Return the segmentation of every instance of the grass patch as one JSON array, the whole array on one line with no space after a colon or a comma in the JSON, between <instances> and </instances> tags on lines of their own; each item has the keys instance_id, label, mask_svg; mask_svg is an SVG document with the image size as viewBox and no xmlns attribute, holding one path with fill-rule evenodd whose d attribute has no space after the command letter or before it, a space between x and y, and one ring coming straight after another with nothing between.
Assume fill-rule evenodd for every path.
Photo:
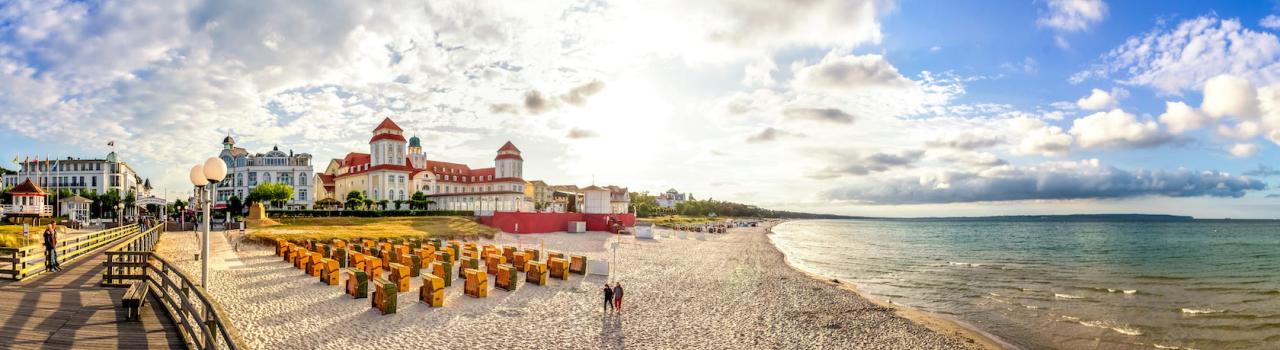
<instances>
[{"instance_id":1,"label":"grass patch","mask_svg":"<svg viewBox=\"0 0 1280 350\"><path fill-rule=\"evenodd\" d=\"M672 215L668 216L662 216L637 219L640 221L650 222L657 226L671 228L679 226L700 225L716 222L720 222L732 218L726 217L709 217L693 216Z\"/></svg>"},{"instance_id":2,"label":"grass patch","mask_svg":"<svg viewBox=\"0 0 1280 350\"><path fill-rule=\"evenodd\" d=\"M18 247L22 246L23 240L22 229L22 225L4 224L0 226L0 247ZM42 234L45 228L44 226L29 226L28 245L41 243L43 238ZM66 233L66 227L59 226L60 232Z\"/></svg>"},{"instance_id":3,"label":"grass patch","mask_svg":"<svg viewBox=\"0 0 1280 350\"><path fill-rule=\"evenodd\" d=\"M253 229L246 237L251 241L266 243L274 242L278 238L299 242L308 240L327 241L334 239L341 239L351 242L361 239L371 239L376 240L384 238L395 240L413 238L423 239L434 237L445 239L475 238L482 237L493 238L499 230L478 223L467 217L423 217L392 217L370 218L348 217L290 218L275 219L281 224Z\"/></svg>"}]
</instances>

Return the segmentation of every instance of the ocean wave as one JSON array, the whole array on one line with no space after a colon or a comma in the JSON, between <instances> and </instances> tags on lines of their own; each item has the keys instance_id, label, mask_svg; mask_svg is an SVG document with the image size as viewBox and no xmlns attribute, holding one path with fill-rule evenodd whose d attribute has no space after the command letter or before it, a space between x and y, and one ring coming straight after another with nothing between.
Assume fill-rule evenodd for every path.
<instances>
[{"instance_id":1,"label":"ocean wave","mask_svg":"<svg viewBox=\"0 0 1280 350\"><path fill-rule=\"evenodd\" d=\"M1181 308L1181 312L1185 314L1212 314L1221 313L1225 310L1210 309L1204 308L1206 309L1185 308Z\"/></svg>"},{"instance_id":2,"label":"ocean wave","mask_svg":"<svg viewBox=\"0 0 1280 350\"><path fill-rule=\"evenodd\" d=\"M1182 350L1197 350L1193 348L1182 347L1178 346L1170 346L1158 344L1152 344L1155 348L1160 349Z\"/></svg>"},{"instance_id":3,"label":"ocean wave","mask_svg":"<svg viewBox=\"0 0 1280 350\"><path fill-rule=\"evenodd\" d=\"M980 267L984 264L976 263L972 263L958 262L948 261L948 265L955 266Z\"/></svg>"},{"instance_id":4,"label":"ocean wave","mask_svg":"<svg viewBox=\"0 0 1280 350\"><path fill-rule=\"evenodd\" d=\"M1054 297L1060 299L1084 299L1084 297L1082 296L1073 295L1061 293L1056 293L1055 292Z\"/></svg>"},{"instance_id":5,"label":"ocean wave","mask_svg":"<svg viewBox=\"0 0 1280 350\"><path fill-rule=\"evenodd\" d=\"M1132 336L1136 336L1144 334L1141 330L1137 329L1125 324L1113 321L1078 321L1079 324L1090 327L1108 329L1121 334Z\"/></svg>"}]
</instances>

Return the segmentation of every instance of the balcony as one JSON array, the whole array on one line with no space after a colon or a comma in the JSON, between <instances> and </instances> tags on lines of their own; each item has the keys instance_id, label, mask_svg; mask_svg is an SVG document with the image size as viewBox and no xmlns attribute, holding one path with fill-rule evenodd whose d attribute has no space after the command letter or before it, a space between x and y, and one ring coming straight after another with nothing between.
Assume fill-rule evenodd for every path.
<instances>
[{"instance_id":1,"label":"balcony","mask_svg":"<svg viewBox=\"0 0 1280 350\"><path fill-rule=\"evenodd\" d=\"M53 212L52 211L53 207L49 205L4 205L0 207L0 211L6 216L36 216L47 217L52 216Z\"/></svg>"}]
</instances>

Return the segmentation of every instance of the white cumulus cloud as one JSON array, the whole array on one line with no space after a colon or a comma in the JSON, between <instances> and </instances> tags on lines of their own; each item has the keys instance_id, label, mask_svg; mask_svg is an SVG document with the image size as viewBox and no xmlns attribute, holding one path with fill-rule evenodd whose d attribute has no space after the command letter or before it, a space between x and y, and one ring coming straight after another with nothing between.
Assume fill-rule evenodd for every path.
<instances>
[{"instance_id":1,"label":"white cumulus cloud","mask_svg":"<svg viewBox=\"0 0 1280 350\"><path fill-rule=\"evenodd\" d=\"M1106 112L1100 112L1074 120L1070 132L1075 137L1078 144L1084 148L1106 147L1121 148L1136 148L1156 146L1168 142L1171 138L1161 132L1157 123L1153 121L1139 121L1136 116L1119 109L1113 109Z\"/></svg>"},{"instance_id":2,"label":"white cumulus cloud","mask_svg":"<svg viewBox=\"0 0 1280 350\"><path fill-rule=\"evenodd\" d=\"M1083 97L1076 102L1076 105L1082 109L1089 110L1099 110L1113 107L1117 105L1117 100L1109 92L1099 89L1093 88L1089 96Z\"/></svg>"},{"instance_id":3,"label":"white cumulus cloud","mask_svg":"<svg viewBox=\"0 0 1280 350\"><path fill-rule=\"evenodd\" d=\"M1174 102L1166 101L1166 111L1157 118L1165 124L1169 132L1175 134L1181 134L1193 130L1202 128L1211 124L1214 120L1201 111L1182 102Z\"/></svg>"},{"instance_id":4,"label":"white cumulus cloud","mask_svg":"<svg viewBox=\"0 0 1280 350\"><path fill-rule=\"evenodd\" d=\"M1250 157L1256 154L1259 149L1258 145L1254 144L1235 144L1228 150L1232 155L1238 158L1245 158Z\"/></svg>"}]
</instances>

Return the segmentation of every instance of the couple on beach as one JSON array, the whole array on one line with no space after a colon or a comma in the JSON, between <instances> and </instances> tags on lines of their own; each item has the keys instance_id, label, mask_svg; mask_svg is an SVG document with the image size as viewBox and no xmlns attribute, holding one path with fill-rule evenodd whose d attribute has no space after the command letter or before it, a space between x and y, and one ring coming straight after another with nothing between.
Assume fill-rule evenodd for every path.
<instances>
[{"instance_id":1,"label":"couple on beach","mask_svg":"<svg viewBox=\"0 0 1280 350\"><path fill-rule=\"evenodd\" d=\"M604 300L604 312L607 314L612 307L615 313L620 313L622 302L624 292L620 282L616 282L614 287L610 287L609 283L605 283L603 288Z\"/></svg>"}]
</instances>

